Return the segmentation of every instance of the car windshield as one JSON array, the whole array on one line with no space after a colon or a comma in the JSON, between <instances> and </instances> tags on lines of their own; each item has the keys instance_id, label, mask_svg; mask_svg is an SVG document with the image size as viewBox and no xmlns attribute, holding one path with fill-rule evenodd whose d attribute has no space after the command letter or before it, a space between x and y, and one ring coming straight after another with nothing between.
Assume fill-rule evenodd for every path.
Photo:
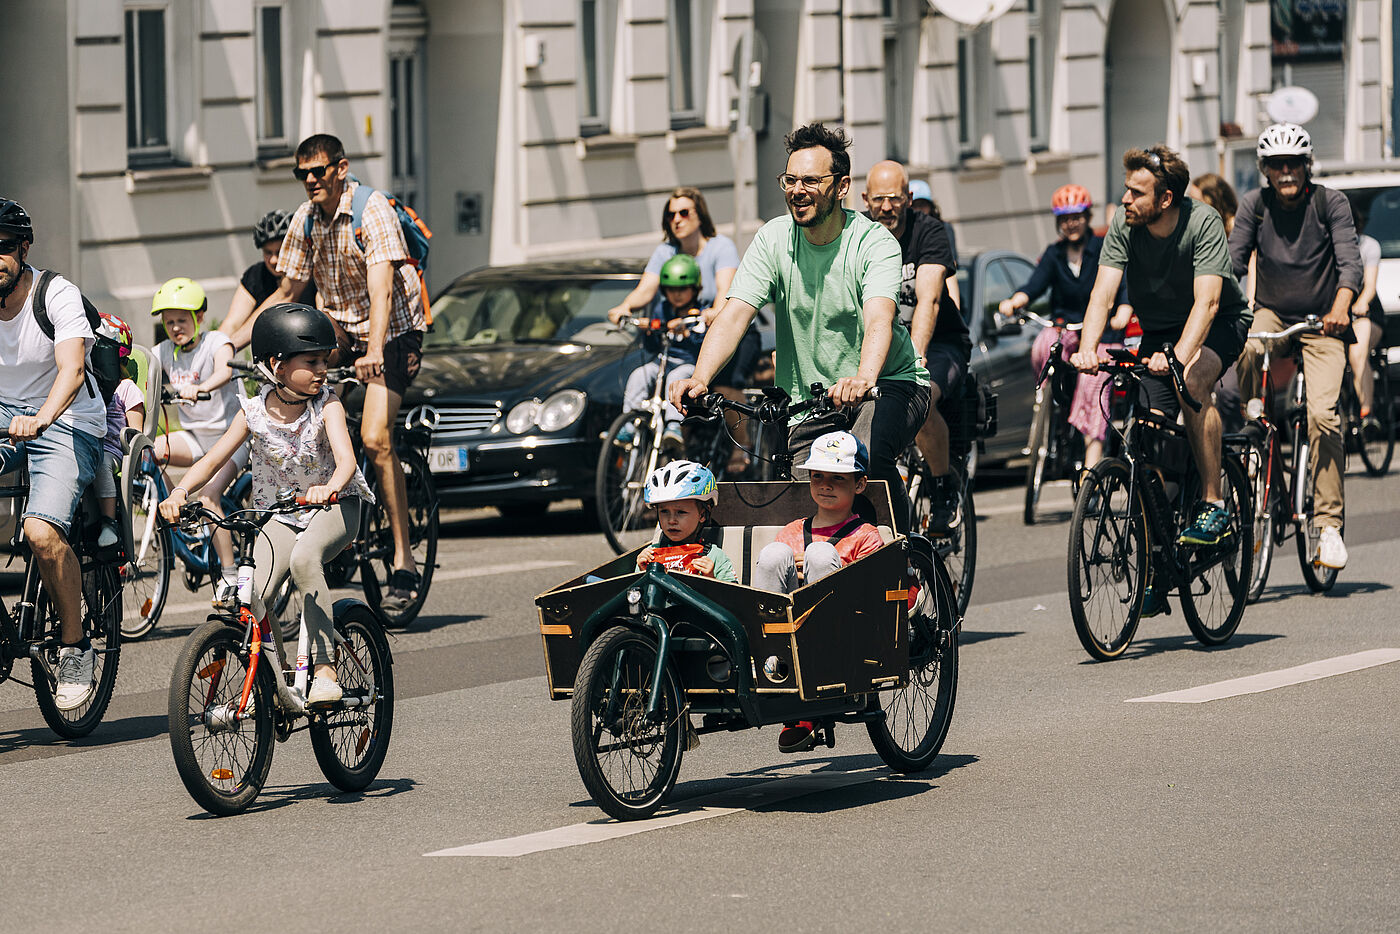
<instances>
[{"instance_id":1,"label":"car windshield","mask_svg":"<svg viewBox=\"0 0 1400 934\"><path fill-rule=\"evenodd\" d=\"M1400 186L1391 187L1350 189L1345 192L1368 216L1364 232L1378 241L1381 247L1382 257L1387 259L1400 258Z\"/></svg>"},{"instance_id":2,"label":"car windshield","mask_svg":"<svg viewBox=\"0 0 1400 934\"><path fill-rule=\"evenodd\" d=\"M607 321L607 311L621 302L636 284L635 279L615 279L475 281L444 294L432 305L433 325L424 340L424 349L527 342L552 342L626 343L630 336L616 332Z\"/></svg>"}]
</instances>

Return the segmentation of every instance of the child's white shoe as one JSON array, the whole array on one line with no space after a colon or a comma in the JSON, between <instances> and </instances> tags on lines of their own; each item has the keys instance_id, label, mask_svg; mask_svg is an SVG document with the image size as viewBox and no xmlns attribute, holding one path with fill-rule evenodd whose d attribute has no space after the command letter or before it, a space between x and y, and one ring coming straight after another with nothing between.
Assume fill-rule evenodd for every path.
<instances>
[{"instance_id":1,"label":"child's white shoe","mask_svg":"<svg viewBox=\"0 0 1400 934\"><path fill-rule=\"evenodd\" d=\"M337 682L323 675L317 675L313 680L308 695L307 703L312 705L336 703L343 698L343 691Z\"/></svg>"}]
</instances>

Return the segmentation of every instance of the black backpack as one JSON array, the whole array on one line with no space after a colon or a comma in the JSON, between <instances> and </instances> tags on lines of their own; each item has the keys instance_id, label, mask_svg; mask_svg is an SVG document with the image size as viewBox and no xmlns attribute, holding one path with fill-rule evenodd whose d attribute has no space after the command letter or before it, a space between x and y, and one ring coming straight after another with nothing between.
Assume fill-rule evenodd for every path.
<instances>
[{"instance_id":1,"label":"black backpack","mask_svg":"<svg viewBox=\"0 0 1400 934\"><path fill-rule=\"evenodd\" d=\"M100 393L105 405L110 402L118 385L122 380L119 349L117 342L99 333L102 323L99 311L84 295L82 299L87 321L95 337L95 342L87 360L85 384L90 398ZM45 309L47 292L55 275L52 271L45 270L41 272L35 286L32 304L33 315L41 330L50 341L54 340L55 328ZM93 389L94 382L97 387L97 394Z\"/></svg>"}]
</instances>

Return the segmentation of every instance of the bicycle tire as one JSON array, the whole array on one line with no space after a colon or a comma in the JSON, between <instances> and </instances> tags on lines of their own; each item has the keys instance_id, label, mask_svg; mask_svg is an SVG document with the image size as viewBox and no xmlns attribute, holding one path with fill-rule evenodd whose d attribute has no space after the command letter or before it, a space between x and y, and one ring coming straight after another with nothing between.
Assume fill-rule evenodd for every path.
<instances>
[{"instance_id":1,"label":"bicycle tire","mask_svg":"<svg viewBox=\"0 0 1400 934\"><path fill-rule=\"evenodd\" d=\"M1130 643L1139 623L1146 588L1148 568L1146 518L1140 493L1130 501L1131 467L1120 458L1107 458L1098 462L1088 473L1077 496L1070 526L1067 571L1071 615L1077 636L1090 656L1103 662L1121 656ZM1113 612L1121 608L1121 617Z\"/></svg>"},{"instance_id":2,"label":"bicycle tire","mask_svg":"<svg viewBox=\"0 0 1400 934\"><path fill-rule=\"evenodd\" d=\"M867 731L878 756L895 772L917 772L928 768L940 751L950 727L956 700L958 673L958 627L951 582L937 555L912 546L909 552L913 598L908 625L910 667L906 683L892 691L877 693L871 703L881 707L884 717L866 722Z\"/></svg>"},{"instance_id":3,"label":"bicycle tire","mask_svg":"<svg viewBox=\"0 0 1400 934\"><path fill-rule=\"evenodd\" d=\"M645 633L623 626L613 626L601 634L589 647L579 667L571 707L571 739L579 774L596 805L618 820L642 819L655 813L673 788L684 753L683 725L686 717L682 705L683 698L673 664L667 663L661 679L657 722L646 717L658 649L655 640Z\"/></svg>"},{"instance_id":4,"label":"bicycle tire","mask_svg":"<svg viewBox=\"0 0 1400 934\"><path fill-rule=\"evenodd\" d=\"M950 536L952 546L944 558L954 590L957 612L960 617L965 616L969 605L976 573L977 519L973 494L970 481L964 481L963 500L961 507L961 520Z\"/></svg>"},{"instance_id":5,"label":"bicycle tire","mask_svg":"<svg viewBox=\"0 0 1400 934\"><path fill-rule=\"evenodd\" d=\"M59 710L55 697L55 685L49 681L49 671L57 672L57 645L31 660L31 670L37 702L46 724L57 734L68 739L80 738L91 733L102 720L113 696L120 660L121 594L117 565L97 562L86 556L80 556L82 570L81 609L84 633L95 651L94 686L85 702L71 710ZM36 606L37 618L43 621L42 632L57 634L59 626L58 616L41 583Z\"/></svg>"},{"instance_id":6,"label":"bicycle tire","mask_svg":"<svg viewBox=\"0 0 1400 934\"><path fill-rule=\"evenodd\" d=\"M392 730L395 693L390 649L380 623L368 606L358 601L346 601L337 608L334 626L346 642L336 648L337 679L346 696L377 697L372 706L335 709L311 718L309 728L312 745L320 769L329 782L342 791L360 791L375 779L385 759Z\"/></svg>"},{"instance_id":7,"label":"bicycle tire","mask_svg":"<svg viewBox=\"0 0 1400 934\"><path fill-rule=\"evenodd\" d=\"M419 614L427 599L436 565L436 555L439 533L439 514L437 493L427 461L416 448L399 448L398 454L404 470L409 517L410 546L415 567L420 575L419 588L406 606L396 610L385 608L382 601L394 568L394 548L392 531L384 504L382 485L367 472L366 477L376 495L376 503L362 508L359 570L361 584L368 604L376 608L387 626L401 628L410 624Z\"/></svg>"},{"instance_id":8,"label":"bicycle tire","mask_svg":"<svg viewBox=\"0 0 1400 934\"><path fill-rule=\"evenodd\" d=\"M205 811L221 817L243 812L261 792L270 769L274 745L273 705L275 688L266 658L259 661L250 699L254 714L228 728L210 729L210 713L226 712L239 702L250 660L239 653L244 631L217 618L202 625L186 639L172 672L168 701L168 727L172 754L178 773L188 793Z\"/></svg>"},{"instance_id":9,"label":"bicycle tire","mask_svg":"<svg viewBox=\"0 0 1400 934\"><path fill-rule=\"evenodd\" d=\"M1370 415L1376 422L1369 429L1357 415L1357 448L1367 474L1373 477L1382 477L1388 472L1393 456L1395 444L1395 428L1393 406L1385 355L1376 355L1372 361L1373 402Z\"/></svg>"},{"instance_id":10,"label":"bicycle tire","mask_svg":"<svg viewBox=\"0 0 1400 934\"><path fill-rule=\"evenodd\" d=\"M1313 477L1308 458L1304 456L1310 447L1297 441L1297 432L1303 432L1302 437L1306 437L1306 424L1298 427L1295 433L1292 468L1295 484L1301 485L1303 492L1303 508L1300 528L1296 536L1297 552L1304 582L1311 592L1326 592L1334 587L1338 574L1337 569L1324 567L1314 562L1320 535L1313 520L1315 497Z\"/></svg>"},{"instance_id":11,"label":"bicycle tire","mask_svg":"<svg viewBox=\"0 0 1400 934\"><path fill-rule=\"evenodd\" d=\"M1266 446L1260 442L1254 442L1247 451L1250 467L1253 504L1253 558L1249 588L1247 592L1247 603L1255 603L1261 598L1271 568L1275 534L1274 524L1277 511L1277 501L1280 497L1278 485L1269 483L1268 476L1273 469Z\"/></svg>"},{"instance_id":12,"label":"bicycle tire","mask_svg":"<svg viewBox=\"0 0 1400 934\"><path fill-rule=\"evenodd\" d=\"M1050 419L1053 415L1054 404L1049 391L1043 388L1037 390L1037 397L1034 407L1028 445L1030 459L1028 463L1023 516L1023 524L1035 525L1035 513L1042 489L1048 453Z\"/></svg>"},{"instance_id":13,"label":"bicycle tire","mask_svg":"<svg viewBox=\"0 0 1400 934\"><path fill-rule=\"evenodd\" d=\"M621 414L613 422L604 438L595 474L595 496L600 527L609 544L617 554L625 554L645 544L650 537L651 525L648 521L644 499L645 486L655 446L655 465L660 466L666 461L651 427L651 417L645 412L635 411ZM618 436L628 424L632 426L630 439L622 440Z\"/></svg>"},{"instance_id":14,"label":"bicycle tire","mask_svg":"<svg viewBox=\"0 0 1400 934\"><path fill-rule=\"evenodd\" d=\"M1222 492L1231 517L1221 544L1208 549L1196 548L1191 553L1192 558L1202 558L1206 565L1197 573L1193 573L1187 585L1179 589L1179 598L1189 629L1199 642L1207 646L1223 645L1235 634L1246 607L1254 552L1253 545L1254 524L1249 482L1245 471L1236 458L1227 452L1222 462L1223 482ZM1199 500L1199 480L1195 481Z\"/></svg>"},{"instance_id":15,"label":"bicycle tire","mask_svg":"<svg viewBox=\"0 0 1400 934\"><path fill-rule=\"evenodd\" d=\"M151 475L143 469L132 481L131 514L128 519L132 527L133 553L121 568L123 603L121 634L124 641L133 641L143 638L157 625L168 597L174 564L173 539L169 526L159 520L155 512L159 499L159 486Z\"/></svg>"}]
</instances>

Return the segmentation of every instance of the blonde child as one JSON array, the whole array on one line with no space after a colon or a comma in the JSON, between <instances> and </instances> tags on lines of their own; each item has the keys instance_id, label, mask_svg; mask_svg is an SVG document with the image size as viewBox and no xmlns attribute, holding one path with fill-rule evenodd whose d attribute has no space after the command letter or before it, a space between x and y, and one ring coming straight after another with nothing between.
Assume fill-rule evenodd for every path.
<instances>
[{"instance_id":1,"label":"blonde child","mask_svg":"<svg viewBox=\"0 0 1400 934\"><path fill-rule=\"evenodd\" d=\"M703 542L702 531L709 521L711 508L718 502L717 485L712 472L701 464L679 459L656 469L648 479L644 492L644 501L658 510L658 533L656 543L643 549L638 555L637 565L640 570L652 563L660 563L669 570L677 570L737 583L737 577L731 561L720 548Z\"/></svg>"}]
</instances>

